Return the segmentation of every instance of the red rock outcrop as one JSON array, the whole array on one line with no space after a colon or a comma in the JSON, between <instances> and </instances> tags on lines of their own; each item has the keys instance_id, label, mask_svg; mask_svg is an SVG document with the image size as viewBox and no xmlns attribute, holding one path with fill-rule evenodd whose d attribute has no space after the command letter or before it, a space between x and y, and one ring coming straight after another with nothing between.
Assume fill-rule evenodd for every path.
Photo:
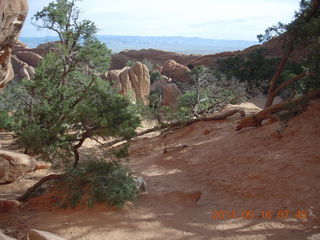
<instances>
[{"instance_id":1,"label":"red rock outcrop","mask_svg":"<svg viewBox=\"0 0 320 240\"><path fill-rule=\"evenodd\" d=\"M119 90L119 93L127 96L134 102L140 101L145 104L148 104L148 98L150 91L150 78L149 71L146 65L139 62L137 62L131 67L126 67L121 70L111 70L106 73L104 78L108 81L112 82L114 84L114 88Z\"/></svg>"},{"instance_id":2,"label":"red rock outcrop","mask_svg":"<svg viewBox=\"0 0 320 240\"><path fill-rule=\"evenodd\" d=\"M17 38L24 23L28 10L28 5L27 0L0 0L0 33L1 31L0 40L0 88L4 87L7 82L11 80L14 76L13 70L11 64L11 55L12 49Z\"/></svg>"},{"instance_id":3,"label":"red rock outcrop","mask_svg":"<svg viewBox=\"0 0 320 240\"><path fill-rule=\"evenodd\" d=\"M189 76L188 77L188 73L190 73L190 69L187 67L181 64L180 64L173 60L169 60L165 62L164 61L163 68L161 74L166 76L170 78L175 81L182 82L188 82L191 80Z\"/></svg>"},{"instance_id":4,"label":"red rock outcrop","mask_svg":"<svg viewBox=\"0 0 320 240\"><path fill-rule=\"evenodd\" d=\"M160 92L162 97L161 105L164 106L168 106L172 108L176 108L178 105L178 101L179 95L180 97L182 93L175 83L167 82L166 80L160 79L162 80L158 80L151 85L151 91Z\"/></svg>"},{"instance_id":5,"label":"red rock outcrop","mask_svg":"<svg viewBox=\"0 0 320 240\"><path fill-rule=\"evenodd\" d=\"M39 63L43 58L43 57L36 53L28 51L14 51L14 54L22 61L26 63L30 66L35 67L37 67Z\"/></svg>"},{"instance_id":6,"label":"red rock outcrop","mask_svg":"<svg viewBox=\"0 0 320 240\"><path fill-rule=\"evenodd\" d=\"M230 57L235 56L235 55L240 53L240 51L236 51L234 52L225 52L209 55L205 55L200 57L193 60L188 64L191 64L193 66L198 66L203 65L212 68L216 67L217 65L218 60L224 59Z\"/></svg>"},{"instance_id":7,"label":"red rock outcrop","mask_svg":"<svg viewBox=\"0 0 320 240\"><path fill-rule=\"evenodd\" d=\"M164 62L168 60L174 60L178 63L185 65L186 65L192 60L197 58L201 56L202 55L194 55L192 54L190 55L166 51L153 49L144 49L140 50L130 50L122 51L116 54L112 54L112 60L111 69L122 69L126 64L129 60L132 61L140 61L140 62L145 59L146 59L152 62L152 64L159 64L160 66Z\"/></svg>"}]
</instances>

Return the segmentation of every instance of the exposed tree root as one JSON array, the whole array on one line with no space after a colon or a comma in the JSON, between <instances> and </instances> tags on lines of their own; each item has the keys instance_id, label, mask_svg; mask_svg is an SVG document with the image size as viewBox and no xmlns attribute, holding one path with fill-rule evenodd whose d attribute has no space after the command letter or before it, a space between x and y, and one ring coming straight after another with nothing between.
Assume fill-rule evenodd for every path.
<instances>
[{"instance_id":1,"label":"exposed tree root","mask_svg":"<svg viewBox=\"0 0 320 240\"><path fill-rule=\"evenodd\" d=\"M18 201L24 202L28 200L32 194L33 193L43 184L47 182L47 181L60 179L64 176L66 176L63 174L52 174L43 178L26 191L23 195L17 198Z\"/></svg>"},{"instance_id":2,"label":"exposed tree root","mask_svg":"<svg viewBox=\"0 0 320 240\"><path fill-rule=\"evenodd\" d=\"M271 106L257 113L250 116L248 116L242 119L239 124L236 128L236 130L239 130L246 127L258 127L262 125L262 121L269 119L275 119L275 115L272 115L286 110L288 110L288 104L297 104L301 103L305 100L311 99L315 98L320 97L320 91L316 90L310 92L304 96L297 98L291 101L287 101L277 104Z\"/></svg>"}]
</instances>

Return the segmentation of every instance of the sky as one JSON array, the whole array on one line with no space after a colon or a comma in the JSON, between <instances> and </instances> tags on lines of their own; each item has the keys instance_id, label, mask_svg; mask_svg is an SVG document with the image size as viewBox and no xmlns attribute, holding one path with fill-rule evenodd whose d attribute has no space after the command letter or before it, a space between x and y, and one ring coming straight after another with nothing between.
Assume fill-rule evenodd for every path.
<instances>
[{"instance_id":1,"label":"sky","mask_svg":"<svg viewBox=\"0 0 320 240\"><path fill-rule=\"evenodd\" d=\"M292 20L295 10L298 10L300 0L230 0L226 1L222 0L83 0L77 3L82 12L83 19L88 19L95 22L99 30L99 35L122 35L145 36L172 36L195 37L214 39L243 40L255 41L257 35L263 33L266 28L278 22L288 23ZM29 0L29 13L24 27L21 34L22 37L43 37L55 35L48 31L38 31L31 23L31 17L45 6L53 0Z\"/></svg>"}]
</instances>

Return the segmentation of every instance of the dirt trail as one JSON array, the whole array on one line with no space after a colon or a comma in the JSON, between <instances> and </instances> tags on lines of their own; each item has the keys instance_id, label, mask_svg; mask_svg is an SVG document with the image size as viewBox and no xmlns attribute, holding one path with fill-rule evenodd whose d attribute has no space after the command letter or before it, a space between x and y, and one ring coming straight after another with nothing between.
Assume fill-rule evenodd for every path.
<instances>
[{"instance_id":1,"label":"dirt trail","mask_svg":"<svg viewBox=\"0 0 320 240\"><path fill-rule=\"evenodd\" d=\"M112 212L106 210L100 206L92 210L72 211L45 211L36 205L27 207L21 211L0 216L0 225L13 233L19 231L24 232L31 228L35 228L52 232L69 239L106 239L110 240L179 239L205 240L210 239L320 239L320 147L320 101L312 103L308 111L289 122L289 127L279 134L279 123L268 125L255 129L244 129L238 132L235 131L237 116L228 120L209 122L200 122L153 138L140 138L132 142L130 149L131 158L129 165L146 180L148 193L141 196L136 202L126 205L124 209ZM177 146L180 144L188 146L165 153L164 148ZM222 219L210 219L214 217L223 218L222 215L213 214L214 209L229 214ZM262 218L261 213L271 210L270 219ZM230 216L234 209L237 218ZM254 216L251 220L252 212Z\"/></svg>"}]
</instances>

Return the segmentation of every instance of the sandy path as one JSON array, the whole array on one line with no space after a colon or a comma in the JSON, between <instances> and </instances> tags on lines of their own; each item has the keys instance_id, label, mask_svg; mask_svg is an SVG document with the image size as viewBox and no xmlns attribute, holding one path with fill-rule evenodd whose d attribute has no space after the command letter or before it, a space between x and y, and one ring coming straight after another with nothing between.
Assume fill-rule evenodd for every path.
<instances>
[{"instance_id":1,"label":"sandy path","mask_svg":"<svg viewBox=\"0 0 320 240\"><path fill-rule=\"evenodd\" d=\"M278 123L256 129L245 129L238 132L234 131L237 117L225 121L201 122L157 137L136 139L132 144L130 150L131 159L129 165L135 169L137 175L141 176L147 181L148 193L141 196L136 202L126 205L124 209L114 212L106 211L103 207L99 206L93 210L71 211L53 211L45 212L34 206L26 208L22 211L1 216L0 224L11 232L21 231L26 232L31 227L52 232L69 239L106 239L110 240L177 239L205 240L210 239L320 239L320 200L320 125L319 121L320 111L320 101L312 105L311 109L290 122L282 137L277 133ZM213 209L228 211L235 210L238 218L211 219ZM175 146L186 143L186 148L164 153L164 148ZM273 214L270 219L261 219L261 211L271 210ZM279 209L289 211L287 219L281 219L277 216ZM296 217L297 210L305 210L308 215L306 219ZM246 211L253 211L255 215L253 219L245 219L240 215L249 213Z\"/></svg>"}]
</instances>

